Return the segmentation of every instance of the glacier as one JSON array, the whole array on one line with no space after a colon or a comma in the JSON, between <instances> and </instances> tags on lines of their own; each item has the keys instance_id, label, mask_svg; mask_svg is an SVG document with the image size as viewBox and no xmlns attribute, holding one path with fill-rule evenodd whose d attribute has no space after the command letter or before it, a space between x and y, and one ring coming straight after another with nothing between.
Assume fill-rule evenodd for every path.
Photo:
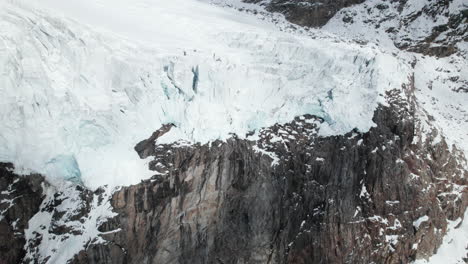
<instances>
[{"instance_id":1,"label":"glacier","mask_svg":"<svg viewBox=\"0 0 468 264\"><path fill-rule=\"evenodd\" d=\"M383 95L389 89L401 89L402 84L409 82L412 71L408 57L395 51L385 51L373 44L360 44L317 32L314 38L297 32L281 31L275 24L235 10L224 9L193 0L154 1L144 0L127 0L71 1L43 0L34 2L0 0L0 88L0 160L13 162L19 172L35 171L53 178L73 178L92 189L105 185L112 187L137 183L153 175L148 169L148 161L139 159L132 147L166 122L177 126L157 142L166 143L182 140L201 143L227 138L233 133L244 138L248 132L277 123L286 122L301 114L312 114L325 118L320 133L324 135L342 134L354 129L365 132L373 126L372 116L379 103L384 104Z\"/></svg>"},{"instance_id":2,"label":"glacier","mask_svg":"<svg viewBox=\"0 0 468 264\"><path fill-rule=\"evenodd\" d=\"M46 175L51 175L48 177L60 177L66 180L80 184L81 182L81 172L79 168L78 164L74 156L64 155L60 155L53 158L45 164Z\"/></svg>"}]
</instances>

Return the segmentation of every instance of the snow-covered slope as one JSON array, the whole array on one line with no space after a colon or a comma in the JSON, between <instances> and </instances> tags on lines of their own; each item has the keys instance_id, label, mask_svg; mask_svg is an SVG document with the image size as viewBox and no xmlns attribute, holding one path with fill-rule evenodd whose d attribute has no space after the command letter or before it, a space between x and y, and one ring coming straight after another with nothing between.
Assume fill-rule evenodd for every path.
<instances>
[{"instance_id":1,"label":"snow-covered slope","mask_svg":"<svg viewBox=\"0 0 468 264\"><path fill-rule=\"evenodd\" d=\"M468 3L462 0L440 1L420 0L400 1L368 0L361 4L342 9L322 29L350 39L373 43L386 50L393 50L397 52L401 49L425 53L442 55L440 58L436 56L428 56L409 52L405 55L413 58L416 67L414 71L416 95L423 109L433 117L433 122L443 133L450 144L458 147L468 154L468 88L468 46L466 42L468 35L468 25L465 14L468 10ZM450 56L445 55L456 52Z\"/></svg>"},{"instance_id":2,"label":"snow-covered slope","mask_svg":"<svg viewBox=\"0 0 468 264\"><path fill-rule=\"evenodd\" d=\"M231 132L243 137L249 131L276 123L290 121L294 116L309 113L323 117L327 123L321 129L322 134L340 134L355 128L366 132L373 124L371 119L378 102L383 103L381 95L385 90L399 88L410 79L410 68L404 59L382 51L372 44L363 46L355 43L340 42L328 37L313 39L298 34L280 32L275 26L234 10L223 9L193 0L153 1L145 0L129 1L125 0L71 1L46 0L33 2L2 0L0 12L0 78L2 98L0 102L0 160L14 162L17 167L41 172L51 178L67 178L82 182L91 189L106 184L112 186L132 184L150 176L145 161L140 160L133 150L134 145L164 123L173 123L178 126L160 140L167 142L181 139L193 142L203 142L228 137Z\"/></svg>"},{"instance_id":3,"label":"snow-covered slope","mask_svg":"<svg viewBox=\"0 0 468 264\"><path fill-rule=\"evenodd\" d=\"M453 264L462 264L466 263L467 251L466 244L467 246L468 228L468 210L465 214L463 219L459 218L454 221L449 221L448 229L447 233L444 238L442 244L436 253L427 260L423 259L416 260L413 264L444 264L448 263Z\"/></svg>"}]
</instances>

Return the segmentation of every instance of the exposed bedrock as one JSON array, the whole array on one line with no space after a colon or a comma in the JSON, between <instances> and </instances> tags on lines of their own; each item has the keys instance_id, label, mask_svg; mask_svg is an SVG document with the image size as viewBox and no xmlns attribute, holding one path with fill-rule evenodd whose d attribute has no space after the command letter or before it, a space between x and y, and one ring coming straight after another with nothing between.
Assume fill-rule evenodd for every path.
<instances>
[{"instance_id":1,"label":"exposed bedrock","mask_svg":"<svg viewBox=\"0 0 468 264\"><path fill-rule=\"evenodd\" d=\"M26 252L23 248L26 241L24 231L28 226L29 219L38 212L43 198L43 193L42 184L44 180L42 176L35 174L24 176L18 176L13 171L13 165L8 163L0 163L0 264L19 263L24 257Z\"/></svg>"},{"instance_id":2,"label":"exposed bedrock","mask_svg":"<svg viewBox=\"0 0 468 264\"><path fill-rule=\"evenodd\" d=\"M377 108L374 118L376 126L366 133L352 131L343 136L319 137L317 132L323 120L310 115L301 116L286 124L278 124L260 131L256 140L239 139L234 135L225 142L218 141L202 145L176 144L156 145L158 137L169 131L173 125L166 125L135 147L141 158L153 157L150 167L155 173L155 177L136 185L122 188L113 194L111 201L116 216L101 224L98 229L105 242L90 238L81 252L74 257L71 263L407 263L414 259L427 258L436 252L447 229L447 221L462 217L468 205L466 160L454 146L450 148L436 130L429 125L429 117L418 111L410 90L406 96L399 89L386 93L388 105ZM51 214L51 223L44 227L51 236L66 240L83 234L95 207L105 201L101 191L91 192L77 185L68 191L81 193L73 199L76 209L66 213L60 204L68 201L67 194L62 192L49 196L45 203L43 189L47 185L41 175L19 176L14 174L11 165L2 163L0 183L1 190L0 251L4 263L40 263L49 259L39 253L45 230L33 232L27 242L24 233L28 226L28 220L39 211ZM71 225L77 221L84 227Z\"/></svg>"},{"instance_id":3,"label":"exposed bedrock","mask_svg":"<svg viewBox=\"0 0 468 264\"><path fill-rule=\"evenodd\" d=\"M408 263L413 260L428 257L436 252L446 232L448 221L462 218L468 204L466 160L455 146L448 147L444 139L430 123L431 118L419 109L410 84L406 89L388 91L385 96L387 104L378 106L373 119L376 125L364 134L354 130L342 136L321 137L317 134L323 120L310 115L299 116L289 123L274 125L244 139L233 136L225 142L217 141L202 145L179 142L171 144L157 144L158 138L171 130L172 124L165 125L148 139L138 144L135 149L142 158L152 157L149 167L156 173L151 179L115 191L109 200L116 215L106 221L98 221L97 235L105 241L92 237L86 238L95 215L103 210L108 199L103 190L90 191L76 184L54 194L41 175L17 176L11 164L0 164L0 252L3 263L46 263L50 257L41 254L44 243L81 238L86 239L84 247L70 263ZM29 219L39 213L50 216L50 222L45 222L25 239Z\"/></svg>"},{"instance_id":4,"label":"exposed bedrock","mask_svg":"<svg viewBox=\"0 0 468 264\"><path fill-rule=\"evenodd\" d=\"M378 125L365 134L354 131L342 136L317 137L317 127L323 121L310 115L299 117L287 124L278 125L262 130L258 141L239 139L234 136L225 142L189 146L182 144L163 145L140 143L136 149L143 158L150 154L155 158L149 167L158 174L151 179L115 192L111 202L118 216L101 226L101 231L123 229L104 236L109 244L90 247L76 259L76 263L100 262L115 263L405 263L418 258L425 258L435 253L446 231L447 221L462 217L468 202L466 187L467 172L464 168L465 160L455 147L451 150L434 128L423 137L422 128L425 121L416 117L416 104L411 98L395 90L387 93L388 106L380 106L375 113L374 122ZM151 137L152 143L171 127L165 126ZM113 247L123 248L125 253L112 256ZM99 260L85 256L103 256Z\"/></svg>"},{"instance_id":5,"label":"exposed bedrock","mask_svg":"<svg viewBox=\"0 0 468 264\"><path fill-rule=\"evenodd\" d=\"M293 23L301 26L316 27L325 25L338 11L345 7L364 2L366 0L327 0L323 1L311 0L301 1L300 3L286 0L274 0L266 2L266 9L271 12L276 12L284 14L286 19ZM263 0L243 0L243 2L250 3L261 3Z\"/></svg>"},{"instance_id":6,"label":"exposed bedrock","mask_svg":"<svg viewBox=\"0 0 468 264\"><path fill-rule=\"evenodd\" d=\"M302 1L274 0L265 1L259 0L244 0L242 2L259 4L265 7L266 11L283 14L286 19L295 25L310 27L322 27L335 17L342 21L334 26L343 27L348 27L362 19L364 24L359 24L357 28L363 27L376 34L383 36L387 35L394 43L394 45L400 49L432 56L445 57L458 52L457 45L466 42L468 38L468 10L465 5L455 8L456 0L432 1L402 0L380 1L352 0L306 0ZM423 27L431 27L426 29Z\"/></svg>"}]
</instances>

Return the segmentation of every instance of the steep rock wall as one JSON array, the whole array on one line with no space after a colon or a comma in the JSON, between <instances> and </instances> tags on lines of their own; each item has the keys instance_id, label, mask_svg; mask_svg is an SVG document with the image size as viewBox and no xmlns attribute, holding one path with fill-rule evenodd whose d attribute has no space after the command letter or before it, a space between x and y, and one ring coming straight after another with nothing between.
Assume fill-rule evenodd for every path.
<instances>
[{"instance_id":1,"label":"steep rock wall","mask_svg":"<svg viewBox=\"0 0 468 264\"><path fill-rule=\"evenodd\" d=\"M112 259L111 263L404 263L431 255L437 250L447 229L447 221L462 217L468 202L466 187L467 172L464 158L455 148L451 151L435 129L426 137L421 137L422 120L416 117L416 106L410 92L406 96L395 90L386 95L389 105L379 107L373 121L378 125L365 134L353 131L343 136L317 137L317 128L323 120L308 115L300 117L288 124L278 125L262 130L257 141L241 140L234 136L226 142L213 142L209 145L186 145L178 143L170 145L139 144L137 149L142 158L152 154L154 161L149 165L157 174L152 179L137 185L123 188L112 196L112 204L118 216L101 227L103 231L121 228L122 232L117 232L104 236L110 246L117 245L125 249L125 254ZM106 255L106 245L84 251L77 264L91 261L86 255ZM152 141L170 129L169 125L153 134Z\"/></svg>"}]
</instances>

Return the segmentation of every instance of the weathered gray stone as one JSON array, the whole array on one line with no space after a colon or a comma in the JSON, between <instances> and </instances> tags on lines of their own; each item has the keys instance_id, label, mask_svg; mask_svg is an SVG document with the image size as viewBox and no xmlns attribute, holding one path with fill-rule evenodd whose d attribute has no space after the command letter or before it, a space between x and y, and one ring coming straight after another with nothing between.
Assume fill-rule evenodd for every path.
<instances>
[{"instance_id":1,"label":"weathered gray stone","mask_svg":"<svg viewBox=\"0 0 468 264\"><path fill-rule=\"evenodd\" d=\"M366 0L307 0L298 2L287 0L272 0L266 2L266 9L271 12L275 12L283 14L288 21L301 26L318 27L325 25L338 11L345 7L364 2ZM263 2L260 0L243 0L247 3L258 3Z\"/></svg>"},{"instance_id":2,"label":"weathered gray stone","mask_svg":"<svg viewBox=\"0 0 468 264\"><path fill-rule=\"evenodd\" d=\"M118 215L105 230L112 230L119 226L123 231L106 235L110 247L125 248L125 257L120 252L114 257L107 252L99 263L111 263L124 259L128 263L405 263L432 255L440 244L447 227L447 220L463 216L468 200L466 192L461 193L461 198L449 197L447 193L454 193L455 184L466 186L467 173L460 165L464 160L460 153L450 151L444 141L435 142L436 130L423 141L420 136L419 120L415 119L415 108L410 91L408 98L403 98L397 90L387 93L388 106L380 106L373 117L377 126L365 134L354 131L343 136L321 137L316 136L316 125L322 120L308 115L296 118L293 122L264 129L258 142L239 139L234 136L226 142L180 147L173 145L154 146L146 144L154 150L138 150L147 153L154 153L155 161L164 165L160 170L169 172L137 185L123 188L114 194L112 203ZM272 166L272 158L255 151L254 145L275 154L279 160L277 165ZM111 250L100 247L97 254L92 247L79 256L98 255ZM415 229L412 222L425 214L428 220ZM92 259L80 257L78 263L98 263Z\"/></svg>"},{"instance_id":3,"label":"weathered gray stone","mask_svg":"<svg viewBox=\"0 0 468 264\"><path fill-rule=\"evenodd\" d=\"M28 222L31 217L38 212L43 198L41 183L45 180L42 176L35 174L20 177L13 173L13 165L8 163L0 163L0 254L0 264L19 263L25 255L24 245L25 241L24 229L28 228Z\"/></svg>"}]
</instances>

